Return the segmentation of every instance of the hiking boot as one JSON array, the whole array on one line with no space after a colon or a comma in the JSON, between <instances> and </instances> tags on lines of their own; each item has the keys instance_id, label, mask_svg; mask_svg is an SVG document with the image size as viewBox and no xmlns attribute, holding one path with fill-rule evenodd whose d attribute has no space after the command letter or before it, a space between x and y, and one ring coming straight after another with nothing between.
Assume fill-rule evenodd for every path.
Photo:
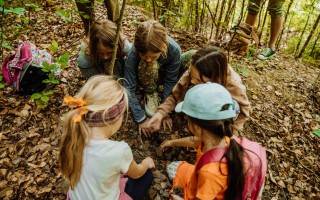
<instances>
[{"instance_id":1,"label":"hiking boot","mask_svg":"<svg viewBox=\"0 0 320 200\"><path fill-rule=\"evenodd\" d=\"M264 49L257 57L262 60L270 59L274 58L273 57L276 53L276 51L275 51L268 47L269 48Z\"/></svg>"},{"instance_id":2,"label":"hiking boot","mask_svg":"<svg viewBox=\"0 0 320 200\"><path fill-rule=\"evenodd\" d=\"M146 114L150 117L154 115L157 111L159 104L160 104L158 94L159 93L155 92L151 94L146 94L145 97L145 110Z\"/></svg>"}]
</instances>

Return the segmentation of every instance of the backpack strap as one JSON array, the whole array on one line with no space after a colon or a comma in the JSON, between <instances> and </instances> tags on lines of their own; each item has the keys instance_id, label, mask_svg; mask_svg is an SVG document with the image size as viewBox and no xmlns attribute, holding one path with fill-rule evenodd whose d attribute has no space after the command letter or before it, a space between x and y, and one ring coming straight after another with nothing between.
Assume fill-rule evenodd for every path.
<instances>
[{"instance_id":1,"label":"backpack strap","mask_svg":"<svg viewBox=\"0 0 320 200\"><path fill-rule=\"evenodd\" d=\"M205 165L212 162L221 162L226 163L227 161L225 157L224 156L226 152L227 149L225 148L214 148L216 149L212 149L204 153L200 158L196 165L196 172L197 172Z\"/></svg>"}]
</instances>

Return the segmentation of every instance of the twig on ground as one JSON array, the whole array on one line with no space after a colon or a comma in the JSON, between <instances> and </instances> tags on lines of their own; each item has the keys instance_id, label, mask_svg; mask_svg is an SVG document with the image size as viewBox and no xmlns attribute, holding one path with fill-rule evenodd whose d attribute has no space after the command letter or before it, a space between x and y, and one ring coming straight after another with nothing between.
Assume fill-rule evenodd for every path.
<instances>
[{"instance_id":1,"label":"twig on ground","mask_svg":"<svg viewBox=\"0 0 320 200\"><path fill-rule=\"evenodd\" d=\"M315 178L318 179L316 180L320 182L320 179L315 172L307 167L302 163L298 157L295 152L290 149L286 147L284 147L285 149L292 153L293 153L293 154L295 158L302 167L314 175L315 175Z\"/></svg>"},{"instance_id":2,"label":"twig on ground","mask_svg":"<svg viewBox=\"0 0 320 200\"><path fill-rule=\"evenodd\" d=\"M271 132L279 132L275 130L274 129L268 128L259 123L254 119L251 117L249 117L250 120L260 128ZM265 138L266 136L262 130L262 133Z\"/></svg>"}]
</instances>

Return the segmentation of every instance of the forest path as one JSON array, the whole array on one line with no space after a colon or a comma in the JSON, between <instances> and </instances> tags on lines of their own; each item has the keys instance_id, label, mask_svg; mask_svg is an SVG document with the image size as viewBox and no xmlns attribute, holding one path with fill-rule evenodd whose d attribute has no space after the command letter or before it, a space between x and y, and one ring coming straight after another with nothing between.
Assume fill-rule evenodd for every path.
<instances>
[{"instance_id":1,"label":"forest path","mask_svg":"<svg viewBox=\"0 0 320 200\"><path fill-rule=\"evenodd\" d=\"M16 24L22 24L21 20L10 16L4 21L9 31L8 38L13 38L8 42L14 47L18 39L30 40L41 48L47 48L53 38L61 45L63 52L67 50L72 52L69 68L64 71L60 78L60 83L57 87L58 93L51 97L47 108L40 110L29 96L20 96L12 94L8 87L0 91L0 197L4 199L65 199L67 186L60 173L57 164L57 158L61 133L60 116L68 110L67 106L62 106L62 98L67 95L74 95L85 82L76 65L76 57L83 34L82 24L78 16L74 18L72 23L66 23L54 14L55 9L69 7L68 3L56 3L50 2L44 10L36 12L31 15L31 27L25 29L20 35L15 32ZM320 129L319 124L320 120L319 111L312 98L312 89L319 72L317 68L307 65L284 54L278 53L274 59L265 61L255 60L250 61L244 57L230 55L229 62L241 76L247 88L247 93L252 106L251 118L246 122L244 130L239 134L260 142L267 147L268 163L268 171L265 188L264 199L307 199L311 196L319 196L320 168L319 152L320 138L311 131ZM163 139L180 137L189 134L182 131L185 124L182 116L173 115L174 124L173 131L163 131L151 138L142 138L138 141L137 126L130 116L126 124L116 136L118 140L124 139L132 148L135 158L139 161L146 156L152 156L156 161L156 168L154 172L154 183L149 193L150 199L168 199L171 183L166 175L165 168L166 164L173 160L183 160L194 161L195 153L194 149L176 148L166 150L163 154L156 150ZM192 49L197 49L210 43L203 36L191 32L169 29L169 34L181 45L183 52ZM143 14L136 7L128 6L123 24L123 33L132 41L136 25L147 17ZM101 16L104 11L103 5L97 5L97 16Z\"/></svg>"}]
</instances>

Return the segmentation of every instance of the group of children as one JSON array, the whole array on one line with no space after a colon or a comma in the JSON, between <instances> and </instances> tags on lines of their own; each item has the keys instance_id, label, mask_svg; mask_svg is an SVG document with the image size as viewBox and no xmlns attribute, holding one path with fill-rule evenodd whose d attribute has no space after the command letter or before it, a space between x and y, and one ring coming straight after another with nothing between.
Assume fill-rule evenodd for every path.
<instances>
[{"instance_id":1,"label":"group of children","mask_svg":"<svg viewBox=\"0 0 320 200\"><path fill-rule=\"evenodd\" d=\"M155 167L154 161L149 157L145 158L139 165L134 161L131 149L127 143L112 140L111 137L118 131L129 108L135 120L139 125L139 132L147 136L160 130L161 124L165 128L172 129L172 121L169 115L174 109L187 115L189 131L193 136L163 142L160 147L162 149L173 146L198 147L197 162L204 153L214 149L224 149L227 162L212 162L203 166L200 171L196 171L195 166L185 162L173 162L167 166L168 175L173 181L173 185L183 187L183 197L172 194L171 199L243 199L243 195L245 175L245 165L243 157L247 154L245 149L237 143L233 136L237 130L242 129L243 124L249 115L250 104L240 77L228 64L226 55L218 47L208 47L195 51L191 51L181 54L180 46L168 35L165 28L158 21L150 20L141 23L136 31L133 45L120 34L114 76L110 76L108 69L112 54L116 33L116 26L113 22L106 20L99 20L92 25L86 41L82 44L82 50L78 58L78 65L83 75L89 79L75 97L65 97L64 102L72 108L63 118L64 126L59 157L59 162L62 173L69 182L70 188L68 195L68 199L143 199L152 183L152 174L150 169ZM144 106L140 105L136 93L138 88L142 88ZM123 87L114 77L119 78L125 78ZM162 95L160 99L159 85L163 85Z\"/></svg>"}]
</instances>

